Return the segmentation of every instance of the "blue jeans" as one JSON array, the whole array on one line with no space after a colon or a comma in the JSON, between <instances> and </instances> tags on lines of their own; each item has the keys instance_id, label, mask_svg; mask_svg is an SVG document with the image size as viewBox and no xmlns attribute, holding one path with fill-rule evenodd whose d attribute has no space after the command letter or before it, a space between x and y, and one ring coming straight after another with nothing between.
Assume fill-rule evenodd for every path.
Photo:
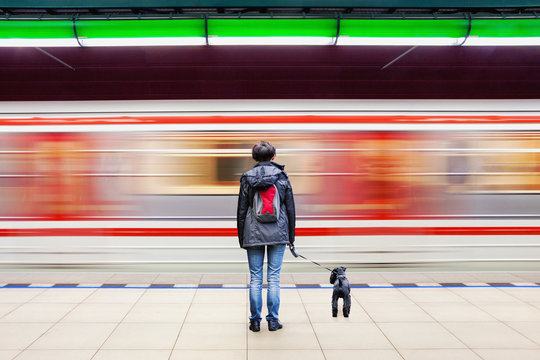
<instances>
[{"instance_id":1,"label":"blue jeans","mask_svg":"<svg viewBox=\"0 0 540 360\"><path fill-rule=\"evenodd\" d=\"M266 246L247 247L247 251L250 274L250 311L251 313L250 320L261 320L262 299L263 266L264 260L265 248L268 248L268 262L267 277L268 283L267 300L268 314L266 317L266 321L274 320L278 320L278 315L280 303L280 272L284 255L285 245L273 245L264 247Z\"/></svg>"}]
</instances>

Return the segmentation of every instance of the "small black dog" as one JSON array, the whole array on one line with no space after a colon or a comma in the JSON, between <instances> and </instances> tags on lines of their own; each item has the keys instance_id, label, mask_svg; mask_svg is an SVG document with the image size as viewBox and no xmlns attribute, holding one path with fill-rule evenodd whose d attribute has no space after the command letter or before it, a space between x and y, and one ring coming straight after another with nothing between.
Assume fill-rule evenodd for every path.
<instances>
[{"instance_id":1,"label":"small black dog","mask_svg":"<svg viewBox=\"0 0 540 360\"><path fill-rule=\"evenodd\" d=\"M345 275L346 268L344 267L333 268L330 278L330 283L334 284L332 298L332 316L337 318L338 306L338 299L343 297L343 313L344 317L348 317L350 312L351 302L350 289L350 285L348 280Z\"/></svg>"}]
</instances>

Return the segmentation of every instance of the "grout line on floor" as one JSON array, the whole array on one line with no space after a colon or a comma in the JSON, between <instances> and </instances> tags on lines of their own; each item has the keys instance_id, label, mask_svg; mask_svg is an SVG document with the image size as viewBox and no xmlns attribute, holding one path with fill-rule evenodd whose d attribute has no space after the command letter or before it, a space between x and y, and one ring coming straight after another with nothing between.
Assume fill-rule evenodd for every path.
<instances>
[{"instance_id":1,"label":"grout line on floor","mask_svg":"<svg viewBox=\"0 0 540 360\"><path fill-rule=\"evenodd\" d=\"M405 360L405 358L401 352L399 350L388 337L385 333L379 326L369 313L364 307L361 303L351 291L351 296L366 314L370 319L372 322L383 335L392 346L399 356L404 360Z\"/></svg>"},{"instance_id":2,"label":"grout line on floor","mask_svg":"<svg viewBox=\"0 0 540 360\"><path fill-rule=\"evenodd\" d=\"M116 325L106 338L101 344L90 359L91 360L93 359L102 348L103 346L108 340L120 325L122 322L139 302L140 300L148 290L145 290L137 299L122 318Z\"/></svg>"},{"instance_id":3,"label":"grout line on floor","mask_svg":"<svg viewBox=\"0 0 540 360\"><path fill-rule=\"evenodd\" d=\"M12 359L14 360L26 351L31 346L42 337L55 326L58 324L69 314L81 304L97 290L95 290L90 293L82 300L70 310L67 312L49 327L44 332L28 345L14 358ZM31 299L32 300L43 293L45 293L45 291L42 292Z\"/></svg>"},{"instance_id":4,"label":"grout line on floor","mask_svg":"<svg viewBox=\"0 0 540 360\"><path fill-rule=\"evenodd\" d=\"M326 355L323 349L318 336L316 330L313 325L310 315L307 309L306 308L304 301L298 290L298 294L300 298L302 305L307 316L313 332L315 336L320 349L324 359L327 360Z\"/></svg>"},{"instance_id":5,"label":"grout line on floor","mask_svg":"<svg viewBox=\"0 0 540 360\"><path fill-rule=\"evenodd\" d=\"M21 304L9 312L3 315L2 318L6 316L17 309L26 304L27 304L35 298L37 297L46 291L47 290L43 290L25 302ZM20 356L33 342L24 349L20 350L16 356L11 359L13 360ZM48 328L41 334L38 338L50 330L50 328L56 324L52 324L51 327Z\"/></svg>"},{"instance_id":6,"label":"grout line on floor","mask_svg":"<svg viewBox=\"0 0 540 360\"><path fill-rule=\"evenodd\" d=\"M174 342L169 355L167 359L170 360L171 358L179 338L184 325L189 314L191 308L193 304L198 291L198 289L196 289L192 297L191 301L187 310L184 318L182 322L176 338Z\"/></svg>"},{"instance_id":7,"label":"grout line on floor","mask_svg":"<svg viewBox=\"0 0 540 360\"><path fill-rule=\"evenodd\" d=\"M538 344L537 342L533 340L528 337L504 322L498 319L494 316L477 305L473 303L466 298L457 293L454 294L464 299L466 302L475 307L486 314L494 319L495 320L491 322L496 322L501 323L505 326L512 330L516 332L525 338L531 341L536 344ZM479 354L475 352L473 348L467 346L468 349L472 351L477 355L482 358ZM452 333L453 335L458 337L454 334L442 324L441 325L446 329ZM518 300L523 303L527 303L523 301L519 299ZM506 294L506 292L502 291L500 291L504 294ZM499 291L501 290L496 290Z\"/></svg>"},{"instance_id":8,"label":"grout line on floor","mask_svg":"<svg viewBox=\"0 0 540 360\"><path fill-rule=\"evenodd\" d=\"M455 334L442 323L438 321L435 317L431 316L425 309L418 305L416 301L401 290L399 289L397 290L410 300L427 315L443 328L456 339L468 349L470 350L472 349Z\"/></svg>"}]
</instances>

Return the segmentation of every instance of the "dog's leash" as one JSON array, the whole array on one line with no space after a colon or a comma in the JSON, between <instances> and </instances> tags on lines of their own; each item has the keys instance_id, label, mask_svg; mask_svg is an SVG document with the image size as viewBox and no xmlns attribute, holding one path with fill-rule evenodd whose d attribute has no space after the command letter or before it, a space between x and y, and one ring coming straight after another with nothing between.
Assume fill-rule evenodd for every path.
<instances>
[{"instance_id":1,"label":"dog's leash","mask_svg":"<svg viewBox=\"0 0 540 360\"><path fill-rule=\"evenodd\" d=\"M295 258L298 257L300 257L311 262L316 265L329 271L332 272L332 270L310 259L309 259L298 253L294 246L295 245L292 245L289 247L292 254Z\"/></svg>"}]
</instances>

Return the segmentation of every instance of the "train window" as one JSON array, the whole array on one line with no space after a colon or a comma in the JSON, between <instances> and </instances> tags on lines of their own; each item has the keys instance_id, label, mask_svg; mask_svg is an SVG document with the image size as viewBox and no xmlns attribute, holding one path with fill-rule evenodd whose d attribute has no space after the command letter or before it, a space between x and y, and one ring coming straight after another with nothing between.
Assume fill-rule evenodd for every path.
<instances>
[{"instance_id":1,"label":"train window","mask_svg":"<svg viewBox=\"0 0 540 360\"><path fill-rule=\"evenodd\" d=\"M250 154L246 150L250 150L249 145L241 142L229 142L217 144L219 150L225 150L224 153L217 154L216 161L216 181L221 184L229 184L233 183L237 186L241 175L244 172L253 164ZM238 154L238 152L244 150L243 153Z\"/></svg>"}]
</instances>

